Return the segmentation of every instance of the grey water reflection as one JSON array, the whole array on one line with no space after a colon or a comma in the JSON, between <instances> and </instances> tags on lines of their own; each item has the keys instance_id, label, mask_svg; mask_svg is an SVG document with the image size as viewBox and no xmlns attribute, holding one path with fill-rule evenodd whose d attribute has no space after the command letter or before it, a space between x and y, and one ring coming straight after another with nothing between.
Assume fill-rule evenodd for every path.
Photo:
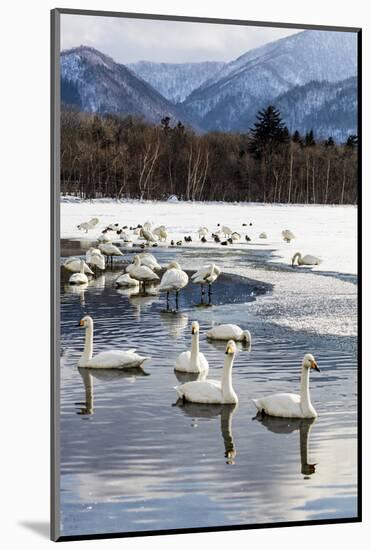
<instances>
[{"instance_id":1,"label":"grey water reflection","mask_svg":"<svg viewBox=\"0 0 371 550\"><path fill-rule=\"evenodd\" d=\"M302 419L296 418L282 418L265 415L258 413L256 417L257 420L270 431L276 434L290 434L295 431L299 431L300 435L299 442L301 469L301 473L305 476L310 476L315 473L317 464L308 463L309 449L309 438L312 427L316 419L312 418L307 419L307 418Z\"/></svg>"},{"instance_id":2,"label":"grey water reflection","mask_svg":"<svg viewBox=\"0 0 371 550\"><path fill-rule=\"evenodd\" d=\"M224 454L227 464L233 464L237 453L233 437L232 428L232 419L238 405L234 404L216 405L197 404L178 400L177 405L186 417L190 417L192 427L197 428L199 419L208 420L212 420L217 419L220 415L220 429L224 444ZM177 377L181 374L186 374L184 373L177 373Z\"/></svg>"}]
</instances>

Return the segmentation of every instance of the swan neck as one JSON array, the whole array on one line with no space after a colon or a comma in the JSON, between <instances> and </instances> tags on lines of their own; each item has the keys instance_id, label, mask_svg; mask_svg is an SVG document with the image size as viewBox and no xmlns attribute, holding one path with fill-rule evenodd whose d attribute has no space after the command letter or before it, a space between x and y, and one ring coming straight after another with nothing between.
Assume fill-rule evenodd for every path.
<instances>
[{"instance_id":1,"label":"swan neck","mask_svg":"<svg viewBox=\"0 0 371 550\"><path fill-rule=\"evenodd\" d=\"M85 334L85 343L84 347L83 356L84 360L86 361L91 359L93 354L93 325L89 325L86 329Z\"/></svg>"},{"instance_id":2,"label":"swan neck","mask_svg":"<svg viewBox=\"0 0 371 550\"><path fill-rule=\"evenodd\" d=\"M309 413L312 406L311 403L309 389L309 370L303 364L301 374L301 384L300 388L301 404L302 411L304 415Z\"/></svg>"},{"instance_id":3,"label":"swan neck","mask_svg":"<svg viewBox=\"0 0 371 550\"><path fill-rule=\"evenodd\" d=\"M195 362L198 358L199 352L199 334L198 332L194 334L192 334L191 351L191 362Z\"/></svg>"},{"instance_id":4,"label":"swan neck","mask_svg":"<svg viewBox=\"0 0 371 550\"><path fill-rule=\"evenodd\" d=\"M221 385L223 400L227 400L234 395L234 392L232 384L232 368L234 359L234 355L230 354L227 354L224 361L224 365L222 373Z\"/></svg>"}]
</instances>

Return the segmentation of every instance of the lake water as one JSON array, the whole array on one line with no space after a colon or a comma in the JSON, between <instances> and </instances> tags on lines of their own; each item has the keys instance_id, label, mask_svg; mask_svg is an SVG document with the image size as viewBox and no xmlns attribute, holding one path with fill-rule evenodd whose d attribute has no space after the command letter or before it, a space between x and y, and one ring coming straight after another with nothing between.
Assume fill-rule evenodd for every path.
<instances>
[{"instance_id":1,"label":"lake water","mask_svg":"<svg viewBox=\"0 0 371 550\"><path fill-rule=\"evenodd\" d=\"M164 295L140 296L115 288L114 280L122 269L115 269L92 281L86 289L69 287L67 274L62 270L61 301L61 535L74 535L236 525L353 517L357 515L357 361L354 337L328 337L278 326L256 315L254 307L265 293L274 293L273 287L253 279L224 275L215 283L211 306L206 295L201 306L199 286L191 285L181 294L178 312L164 312ZM174 362L177 355L190 347L190 323L197 319L201 325L200 345L210 364L209 378L220 378L225 344L205 341L205 332L213 323L234 322L250 329L253 337L251 353L240 347L233 369L233 385L239 397L239 406L176 405ZM311 375L311 397L319 416L314 422L278 419L256 419L252 398L279 391L298 391L301 360L306 351L314 354L322 371ZM84 331L75 325L85 313L95 318L94 351L136 348L141 355L150 356L151 360L135 372L77 369L77 362L83 349ZM223 267L230 261L262 266L266 260L262 252L249 250L249 255L229 252L215 259ZM161 264L175 257L200 264L200 254L192 250L155 250ZM77 243L63 242L62 253L80 253ZM207 252L202 252L202 264L207 263Z\"/></svg>"}]
</instances>

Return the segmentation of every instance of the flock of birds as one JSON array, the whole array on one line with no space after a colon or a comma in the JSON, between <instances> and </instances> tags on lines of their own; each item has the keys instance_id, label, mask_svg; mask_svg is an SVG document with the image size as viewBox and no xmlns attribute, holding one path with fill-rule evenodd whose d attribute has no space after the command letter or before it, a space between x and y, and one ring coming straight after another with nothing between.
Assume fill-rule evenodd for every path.
<instances>
[{"instance_id":1,"label":"flock of birds","mask_svg":"<svg viewBox=\"0 0 371 550\"><path fill-rule=\"evenodd\" d=\"M224 363L220 380L208 379L209 364L205 355L201 352L199 338L200 329L198 321L193 321L191 327L191 349L183 352L176 358L174 370L180 373L195 374L197 379L180 384L174 388L179 399L185 402L214 405L237 404L239 400L232 383L232 369L237 350L236 342L245 342L251 351L251 336L250 332L232 324L224 324L213 327L206 334L207 339L223 341L227 341ZM318 365L312 354L307 353L302 360L300 394L284 393L275 394L253 400L258 412L263 415L288 418L316 418L317 414L311 402L309 390L309 374L312 369L319 371ZM91 316L84 316L79 323L79 327L85 328L85 343L83 352L78 363L79 368L106 369L136 369L150 358L139 355L135 349L103 351L93 356L93 336L94 324Z\"/></svg>"},{"instance_id":2,"label":"flock of birds","mask_svg":"<svg viewBox=\"0 0 371 550\"><path fill-rule=\"evenodd\" d=\"M238 397L232 385L232 369L237 350L236 342L244 342L251 350L251 333L233 324L224 324L212 327L206 334L207 339L226 341L225 356L221 380L208 379L209 364L206 357L200 350L199 334L201 328L196 320L192 324L191 349L180 354L175 360L175 371L196 375L197 379L189 381L175 387L178 398L186 402L209 404L238 404ZM124 255L120 248L120 244L124 247L136 246L142 248L155 247L162 243L167 244L170 238L168 229L163 225L155 227L149 222L134 227L122 226L117 223L112 223L103 229L97 239L97 245L87 250L85 259L78 257L67 258L63 264L64 268L73 273L68 280L71 285L89 284L89 278L113 263L113 259ZM169 307L170 293L174 293L177 310L179 292L187 286L189 281L200 286L202 297L206 285L210 296L212 286L221 274L221 269L214 263L200 267L190 278L177 261L170 261L160 277L163 267L159 264L154 255L147 251L143 251L133 256L133 261L127 265L125 271L119 275L115 281L116 286L137 288L145 293L147 285L158 284L158 291L166 293L167 310ZM301 418L315 418L317 414L310 400L309 387L309 374L312 369L320 371L312 354L306 354L302 362L300 395L288 393L271 395L263 398L253 400L259 413L278 417ZM89 315L80 320L79 326L85 328L85 341L84 350L78 363L79 367L106 369L130 369L140 367L148 358L137 354L135 349L106 351L93 355L93 319ZM218 229L211 231L206 227L200 227L197 234L202 244L212 240L225 246L241 240L243 235L227 226L218 224ZM292 265L317 265L322 262L319 257L312 255L303 255L297 251L292 258ZM78 228L87 233L99 224L99 218L93 218L87 222L79 223ZM288 228L281 232L285 242L289 243L296 237ZM170 239L170 246L181 246L183 242ZM184 242L192 242L192 235L184 235ZM264 232L259 234L259 239L268 239L267 234ZM245 238L247 242L252 241L246 233Z\"/></svg>"}]
</instances>

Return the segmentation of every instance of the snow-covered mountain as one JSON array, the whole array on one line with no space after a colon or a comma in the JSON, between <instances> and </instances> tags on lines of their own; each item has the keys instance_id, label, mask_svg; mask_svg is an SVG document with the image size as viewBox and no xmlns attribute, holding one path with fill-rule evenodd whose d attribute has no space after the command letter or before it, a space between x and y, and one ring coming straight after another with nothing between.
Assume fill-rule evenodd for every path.
<instances>
[{"instance_id":1,"label":"snow-covered mountain","mask_svg":"<svg viewBox=\"0 0 371 550\"><path fill-rule=\"evenodd\" d=\"M150 121L158 124L163 117L169 116L174 124L179 120L199 131L217 130L246 132L252 126L258 110L272 104L279 108L290 130L297 129L303 133L312 127L317 138L331 135L338 140L343 140L351 133L356 133L357 117L357 37L355 33L320 31L307 30L249 51L230 63L205 62L180 64L139 62L127 66L116 63L109 57L92 48L82 46L61 53L62 101L82 111L139 115Z\"/></svg>"},{"instance_id":2,"label":"snow-covered mountain","mask_svg":"<svg viewBox=\"0 0 371 550\"><path fill-rule=\"evenodd\" d=\"M291 133L297 129L303 134L313 128L317 138L327 138L331 136L338 142L345 141L350 134L357 134L357 82L355 76L335 83L323 82L311 82L303 86L296 87L277 98L275 104L279 109Z\"/></svg>"},{"instance_id":3,"label":"snow-covered mountain","mask_svg":"<svg viewBox=\"0 0 371 550\"><path fill-rule=\"evenodd\" d=\"M221 68L225 66L225 62L210 62L208 61L196 63L159 63L147 61L140 61L126 65L127 67L144 80L150 84L166 98L174 103L183 102L194 90L198 88L211 78L214 78Z\"/></svg>"},{"instance_id":4,"label":"snow-covered mountain","mask_svg":"<svg viewBox=\"0 0 371 550\"><path fill-rule=\"evenodd\" d=\"M116 63L109 57L90 47L81 46L70 50L63 51L61 55L61 91L62 101L82 111L102 113L115 113L125 115L129 114L141 116L150 121L158 124L163 116L170 116L174 121L181 120L189 124L188 119L180 107L175 106L145 81L139 78L124 65Z\"/></svg>"},{"instance_id":5,"label":"snow-covered mountain","mask_svg":"<svg viewBox=\"0 0 371 550\"><path fill-rule=\"evenodd\" d=\"M357 74L357 38L355 33L347 33L307 30L276 41L250 51L224 66L215 77L210 79L190 94L184 103L188 113L206 129L233 130L241 126L241 114L256 109L256 105L271 102L280 95L297 86L302 86L312 81L326 81L333 82L346 79Z\"/></svg>"}]
</instances>

